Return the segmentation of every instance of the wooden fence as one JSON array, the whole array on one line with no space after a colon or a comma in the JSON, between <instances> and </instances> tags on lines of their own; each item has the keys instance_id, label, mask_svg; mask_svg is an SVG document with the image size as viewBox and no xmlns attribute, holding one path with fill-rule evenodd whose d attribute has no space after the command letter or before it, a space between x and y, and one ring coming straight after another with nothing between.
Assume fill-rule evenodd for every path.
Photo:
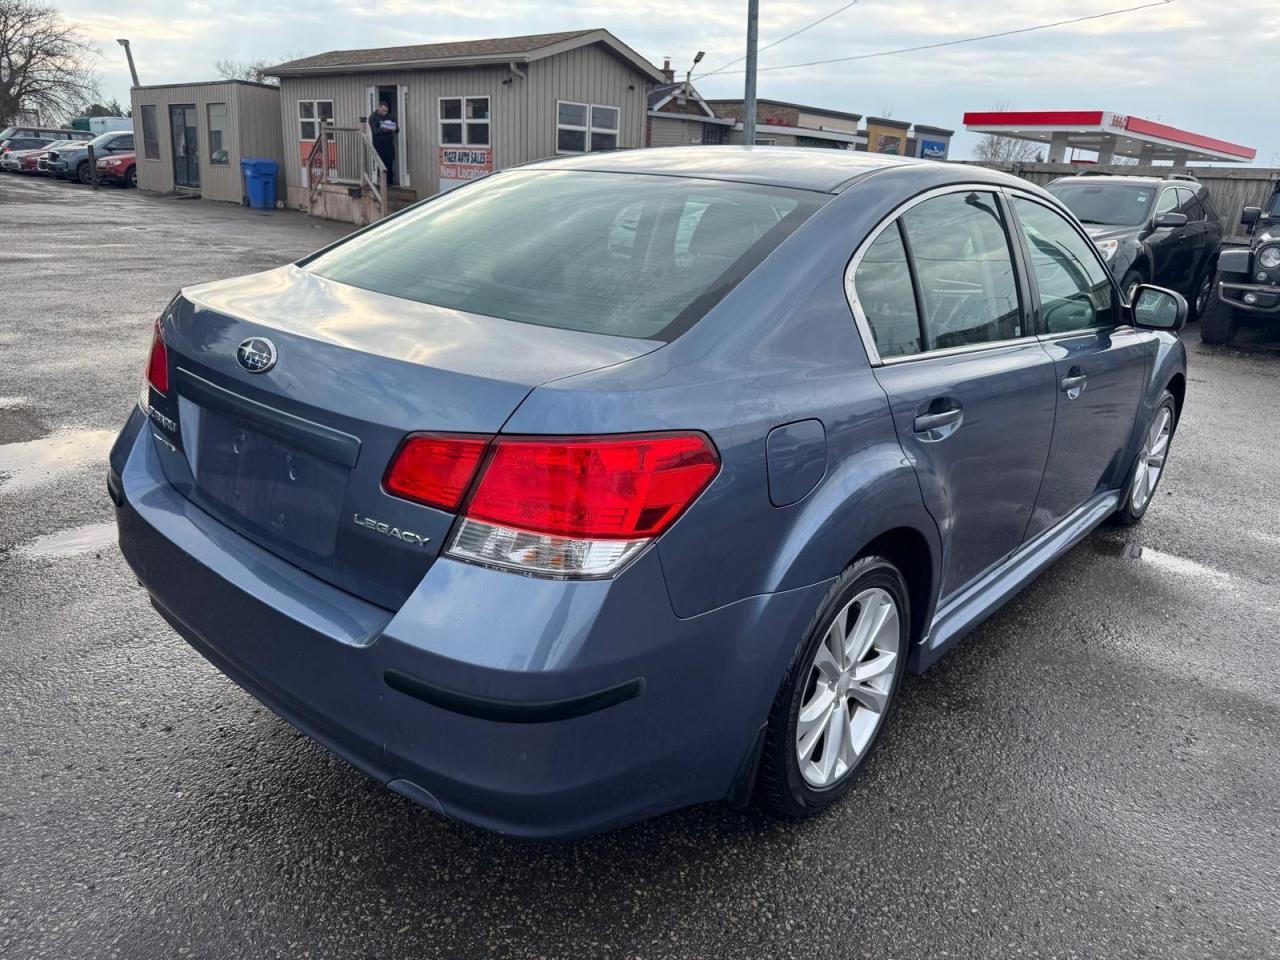
<instances>
[{"instance_id":1,"label":"wooden fence","mask_svg":"<svg viewBox=\"0 0 1280 960\"><path fill-rule=\"evenodd\" d=\"M1280 178L1280 169L1255 167L1196 167L1175 169L1168 166L1109 165L1105 166L1034 162L1007 162L1003 163L985 163L980 165L1009 172L1041 186L1059 177L1094 171L1120 174L1165 176L1173 172L1193 174L1206 187L1227 236L1240 235L1240 215L1245 206L1264 206L1269 199L1274 185Z\"/></svg>"}]
</instances>

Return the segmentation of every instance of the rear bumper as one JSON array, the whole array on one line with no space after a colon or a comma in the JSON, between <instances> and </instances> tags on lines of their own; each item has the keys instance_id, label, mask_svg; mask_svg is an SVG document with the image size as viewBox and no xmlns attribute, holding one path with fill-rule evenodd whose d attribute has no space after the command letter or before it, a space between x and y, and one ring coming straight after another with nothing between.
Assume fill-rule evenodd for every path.
<instances>
[{"instance_id":1,"label":"rear bumper","mask_svg":"<svg viewBox=\"0 0 1280 960\"><path fill-rule=\"evenodd\" d=\"M519 576L440 559L398 613L385 610L339 590L265 552L193 506L163 480L149 426L136 411L113 451L112 499L116 501L121 549L161 615L207 659L279 715L372 777L443 814L508 834L564 840L690 804L724 798L748 771L754 744L792 650L827 584L744 600L686 621L672 613L655 551L645 556L615 581L563 583Z\"/></svg>"}]
</instances>

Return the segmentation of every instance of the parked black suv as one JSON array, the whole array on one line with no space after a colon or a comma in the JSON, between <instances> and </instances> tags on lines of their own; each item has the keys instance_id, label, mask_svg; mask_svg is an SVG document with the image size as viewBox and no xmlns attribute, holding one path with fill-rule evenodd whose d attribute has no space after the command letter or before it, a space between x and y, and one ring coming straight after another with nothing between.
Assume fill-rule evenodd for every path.
<instances>
[{"instance_id":1,"label":"parked black suv","mask_svg":"<svg viewBox=\"0 0 1280 960\"><path fill-rule=\"evenodd\" d=\"M1240 220L1250 237L1245 246L1229 245L1222 251L1218 265L1216 291L1202 316L1201 339L1205 343L1222 344L1232 341L1241 320L1266 323L1280 334L1280 183L1276 183L1266 207L1245 207Z\"/></svg>"},{"instance_id":2,"label":"parked black suv","mask_svg":"<svg viewBox=\"0 0 1280 960\"><path fill-rule=\"evenodd\" d=\"M1082 221L1127 297L1139 284L1150 283L1178 291L1187 298L1191 319L1200 316L1209 300L1224 231L1204 185L1189 175L1172 175L1168 178L1087 173L1055 180L1046 187Z\"/></svg>"}]
</instances>

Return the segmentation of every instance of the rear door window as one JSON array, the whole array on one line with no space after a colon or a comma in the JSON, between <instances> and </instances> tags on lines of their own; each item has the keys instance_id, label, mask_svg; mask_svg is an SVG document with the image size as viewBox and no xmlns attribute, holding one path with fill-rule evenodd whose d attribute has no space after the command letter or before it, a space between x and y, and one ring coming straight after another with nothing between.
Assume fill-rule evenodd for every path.
<instances>
[{"instance_id":1,"label":"rear door window","mask_svg":"<svg viewBox=\"0 0 1280 960\"><path fill-rule=\"evenodd\" d=\"M523 322L632 337L669 340L698 319L830 196L809 191L669 177L578 171L533 171L506 172L441 196L352 239L304 264L305 268L329 279L401 298Z\"/></svg>"},{"instance_id":2,"label":"rear door window","mask_svg":"<svg viewBox=\"0 0 1280 960\"><path fill-rule=\"evenodd\" d=\"M951 193L929 199L910 208L900 218L910 252L919 289L926 350L935 350L1014 339L1026 334L1010 246L999 204L994 193L976 190Z\"/></svg>"}]
</instances>

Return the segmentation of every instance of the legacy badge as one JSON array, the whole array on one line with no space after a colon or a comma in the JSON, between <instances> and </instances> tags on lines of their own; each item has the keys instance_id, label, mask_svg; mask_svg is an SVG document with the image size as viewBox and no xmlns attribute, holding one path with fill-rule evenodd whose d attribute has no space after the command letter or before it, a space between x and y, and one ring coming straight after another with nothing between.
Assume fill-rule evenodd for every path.
<instances>
[{"instance_id":1,"label":"legacy badge","mask_svg":"<svg viewBox=\"0 0 1280 960\"><path fill-rule=\"evenodd\" d=\"M402 529L354 512L352 516L354 524L381 534L399 539L407 543L419 546L425 546L430 542L430 538L422 536L412 531Z\"/></svg>"}]
</instances>

